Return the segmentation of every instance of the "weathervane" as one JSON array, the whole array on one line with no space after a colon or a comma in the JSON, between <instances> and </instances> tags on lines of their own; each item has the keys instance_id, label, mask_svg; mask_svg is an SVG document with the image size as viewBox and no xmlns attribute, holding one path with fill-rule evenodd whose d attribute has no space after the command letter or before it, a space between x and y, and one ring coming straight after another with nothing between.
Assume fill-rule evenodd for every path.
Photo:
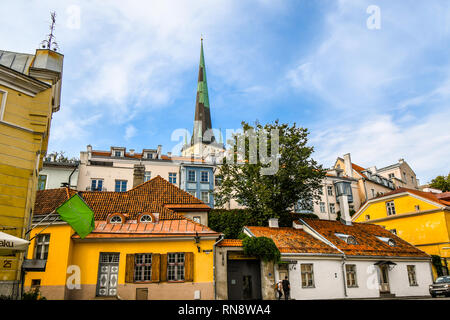
<instances>
[{"instance_id":1,"label":"weathervane","mask_svg":"<svg viewBox=\"0 0 450 320\"><path fill-rule=\"evenodd\" d=\"M52 21L50 27L50 34L48 34L48 38L47 40L43 40L41 43L42 48L51 50L56 51L60 48L59 47L56 41L54 41L55 37L53 34L54 32L56 20L56 14L55 12L51 12L51 19Z\"/></svg>"}]
</instances>

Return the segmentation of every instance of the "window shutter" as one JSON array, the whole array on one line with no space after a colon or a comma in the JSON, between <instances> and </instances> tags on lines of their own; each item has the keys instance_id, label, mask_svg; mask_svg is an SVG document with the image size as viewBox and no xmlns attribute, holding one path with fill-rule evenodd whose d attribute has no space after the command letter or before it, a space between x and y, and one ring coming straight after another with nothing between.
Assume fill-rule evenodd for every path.
<instances>
[{"instance_id":1,"label":"window shutter","mask_svg":"<svg viewBox=\"0 0 450 320\"><path fill-rule=\"evenodd\" d=\"M160 281L167 281L167 254L163 254L161 255L160 256Z\"/></svg>"},{"instance_id":2,"label":"window shutter","mask_svg":"<svg viewBox=\"0 0 450 320\"><path fill-rule=\"evenodd\" d=\"M135 255L133 254L127 254L126 256L125 281L127 283L133 283L134 281L134 267Z\"/></svg>"},{"instance_id":3,"label":"window shutter","mask_svg":"<svg viewBox=\"0 0 450 320\"><path fill-rule=\"evenodd\" d=\"M157 254L152 254L152 275L151 273L152 278L152 282L159 282L160 280L160 262L161 258L159 253L155 253Z\"/></svg>"},{"instance_id":4,"label":"window shutter","mask_svg":"<svg viewBox=\"0 0 450 320\"><path fill-rule=\"evenodd\" d=\"M194 275L194 256L193 252L186 252L185 255L185 281L193 281Z\"/></svg>"}]
</instances>

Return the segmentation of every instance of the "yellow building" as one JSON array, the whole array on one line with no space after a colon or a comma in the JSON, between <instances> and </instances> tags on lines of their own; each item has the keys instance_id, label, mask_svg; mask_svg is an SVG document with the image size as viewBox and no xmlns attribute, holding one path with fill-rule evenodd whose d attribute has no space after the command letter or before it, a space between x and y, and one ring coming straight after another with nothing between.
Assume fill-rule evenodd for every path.
<instances>
[{"instance_id":1,"label":"yellow building","mask_svg":"<svg viewBox=\"0 0 450 320\"><path fill-rule=\"evenodd\" d=\"M220 234L184 216L187 209L196 210L209 206L158 176L126 192L96 192L87 191L78 193L94 211L95 230L82 240L54 211L57 207L72 196L76 191L65 188L38 191L33 221L37 223L45 217L51 222L56 219L52 224L42 224L32 229L31 236L36 236L31 242L27 257L38 264L45 260L45 270L27 272L25 279L25 290L38 286L43 296L49 299L192 299L214 299L214 287L213 248ZM183 206L183 213L179 213L173 208Z\"/></svg>"},{"instance_id":2,"label":"yellow building","mask_svg":"<svg viewBox=\"0 0 450 320\"><path fill-rule=\"evenodd\" d=\"M352 220L356 222L366 222L380 225L422 250L431 255L441 256L442 269L438 272L435 265L434 268L435 277L439 272L448 273L448 266L450 262L450 201L436 194L412 189L400 188L366 202L354 216Z\"/></svg>"},{"instance_id":3,"label":"yellow building","mask_svg":"<svg viewBox=\"0 0 450 320\"><path fill-rule=\"evenodd\" d=\"M47 49L41 49L32 54L24 54L0 50L0 199L0 231L7 233L20 238L26 238L38 182L38 173L42 166L42 161L47 151L47 147L52 113L58 111L60 107L60 98L63 64L63 55ZM7 256L0 256L0 295L17 296L19 287L20 273L23 253Z\"/></svg>"}]
</instances>

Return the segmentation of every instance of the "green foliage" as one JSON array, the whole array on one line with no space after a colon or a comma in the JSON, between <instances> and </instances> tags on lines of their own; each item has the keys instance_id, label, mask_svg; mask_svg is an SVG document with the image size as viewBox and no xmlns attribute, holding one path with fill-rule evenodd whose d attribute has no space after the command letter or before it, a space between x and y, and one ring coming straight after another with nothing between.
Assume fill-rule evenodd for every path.
<instances>
[{"instance_id":1,"label":"green foliage","mask_svg":"<svg viewBox=\"0 0 450 320\"><path fill-rule=\"evenodd\" d=\"M218 177L222 182L214 194L216 206L223 206L232 199L246 207L257 221L255 225L265 225L269 218L280 218L280 221L289 221L289 212L298 202L305 203L319 199L322 188L322 180L325 175L325 171L311 156L314 150L312 146L307 146L308 130L295 125L281 124L277 121L263 126L257 123L253 127L243 121L242 126L244 132L255 131L254 141L259 145L259 137L261 132L270 132L277 129L279 133L279 152L272 155L270 159L278 159L279 163L278 171L271 175L262 174L261 169L269 168L270 164L263 163L259 148L256 153L257 163L248 163L251 161L238 161L237 157L239 153L245 154L245 159L250 159L249 135L234 134L235 156L233 162L224 160L224 164L219 168ZM267 143L267 154L271 155L271 138L268 134ZM245 139L245 148L237 143L240 139Z\"/></svg>"},{"instance_id":2,"label":"green foliage","mask_svg":"<svg viewBox=\"0 0 450 320\"><path fill-rule=\"evenodd\" d=\"M444 191L442 192L446 192L450 191L450 172L446 177L444 176L438 176L431 181L430 186L430 187L438 189Z\"/></svg>"},{"instance_id":3,"label":"green foliage","mask_svg":"<svg viewBox=\"0 0 450 320\"><path fill-rule=\"evenodd\" d=\"M46 300L46 298L42 296L38 288L36 288L24 293L22 299L23 300Z\"/></svg>"},{"instance_id":4,"label":"green foliage","mask_svg":"<svg viewBox=\"0 0 450 320\"><path fill-rule=\"evenodd\" d=\"M248 237L243 239L243 244L244 254L250 256L255 256L264 261L272 261L276 263L280 261L280 257L281 255L279 250L272 239L265 237Z\"/></svg>"},{"instance_id":5,"label":"green foliage","mask_svg":"<svg viewBox=\"0 0 450 320\"><path fill-rule=\"evenodd\" d=\"M444 275L443 272L443 267L441 259L442 258L438 255L431 255L432 259L432 264L435 266L438 277Z\"/></svg>"}]
</instances>

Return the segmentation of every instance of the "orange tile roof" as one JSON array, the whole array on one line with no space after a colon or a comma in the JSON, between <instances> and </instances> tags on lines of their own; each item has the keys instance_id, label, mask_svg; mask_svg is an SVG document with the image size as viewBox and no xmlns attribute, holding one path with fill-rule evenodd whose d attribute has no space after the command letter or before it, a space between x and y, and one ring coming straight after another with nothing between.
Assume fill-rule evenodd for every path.
<instances>
[{"instance_id":1,"label":"orange tile roof","mask_svg":"<svg viewBox=\"0 0 450 320\"><path fill-rule=\"evenodd\" d=\"M122 213L130 220L136 219L137 215L143 212L159 213L159 220L165 220L182 219L182 216L171 209L181 208L185 211L190 209L195 210L210 210L208 205L159 176L158 176L126 192L108 192L92 191L78 192L94 212L96 220L105 220L108 215L114 213ZM66 188L43 190L37 192L34 214L48 214L54 210L77 191Z\"/></svg>"},{"instance_id":2,"label":"orange tile roof","mask_svg":"<svg viewBox=\"0 0 450 320\"><path fill-rule=\"evenodd\" d=\"M222 247L242 247L242 240L238 239L224 239L218 243L217 246Z\"/></svg>"},{"instance_id":3,"label":"orange tile roof","mask_svg":"<svg viewBox=\"0 0 450 320\"><path fill-rule=\"evenodd\" d=\"M408 192L413 194L427 199L442 205L450 206L450 201L444 200L445 196L439 198L439 194L434 194L436 193L422 191L414 189L406 188L402 187L390 192L384 194L378 197L372 199L372 200L392 195Z\"/></svg>"},{"instance_id":4,"label":"orange tile roof","mask_svg":"<svg viewBox=\"0 0 450 320\"><path fill-rule=\"evenodd\" d=\"M331 254L341 254L339 251L312 236L304 231L305 230L284 227L278 228L262 227L250 226L246 227L255 237L266 237L271 238L282 253L308 253Z\"/></svg>"},{"instance_id":5,"label":"orange tile roof","mask_svg":"<svg viewBox=\"0 0 450 320\"><path fill-rule=\"evenodd\" d=\"M378 256L421 257L425 258L430 257L425 253L382 227L378 225L365 223L353 223L351 226L345 225L339 221L337 221L303 218L304 222L341 250L347 255L352 256ZM337 237L334 233L341 233L353 236L356 240L358 244L355 245L349 244ZM375 237L379 236L393 239L396 243L396 246L391 246Z\"/></svg>"},{"instance_id":6,"label":"orange tile roof","mask_svg":"<svg viewBox=\"0 0 450 320\"><path fill-rule=\"evenodd\" d=\"M95 221L95 229L84 239L104 239L127 238L143 238L172 237L195 236L211 236L218 237L220 234L205 226L189 219L185 218L180 220L160 220L154 223L138 223L135 221L128 220L123 224L112 224L105 221ZM75 239L80 239L79 235L76 234L72 236Z\"/></svg>"},{"instance_id":7,"label":"orange tile roof","mask_svg":"<svg viewBox=\"0 0 450 320\"><path fill-rule=\"evenodd\" d=\"M352 168L356 171L362 176L367 179L368 179L366 175L361 172L367 170L362 167L353 163L352 164Z\"/></svg>"}]
</instances>

